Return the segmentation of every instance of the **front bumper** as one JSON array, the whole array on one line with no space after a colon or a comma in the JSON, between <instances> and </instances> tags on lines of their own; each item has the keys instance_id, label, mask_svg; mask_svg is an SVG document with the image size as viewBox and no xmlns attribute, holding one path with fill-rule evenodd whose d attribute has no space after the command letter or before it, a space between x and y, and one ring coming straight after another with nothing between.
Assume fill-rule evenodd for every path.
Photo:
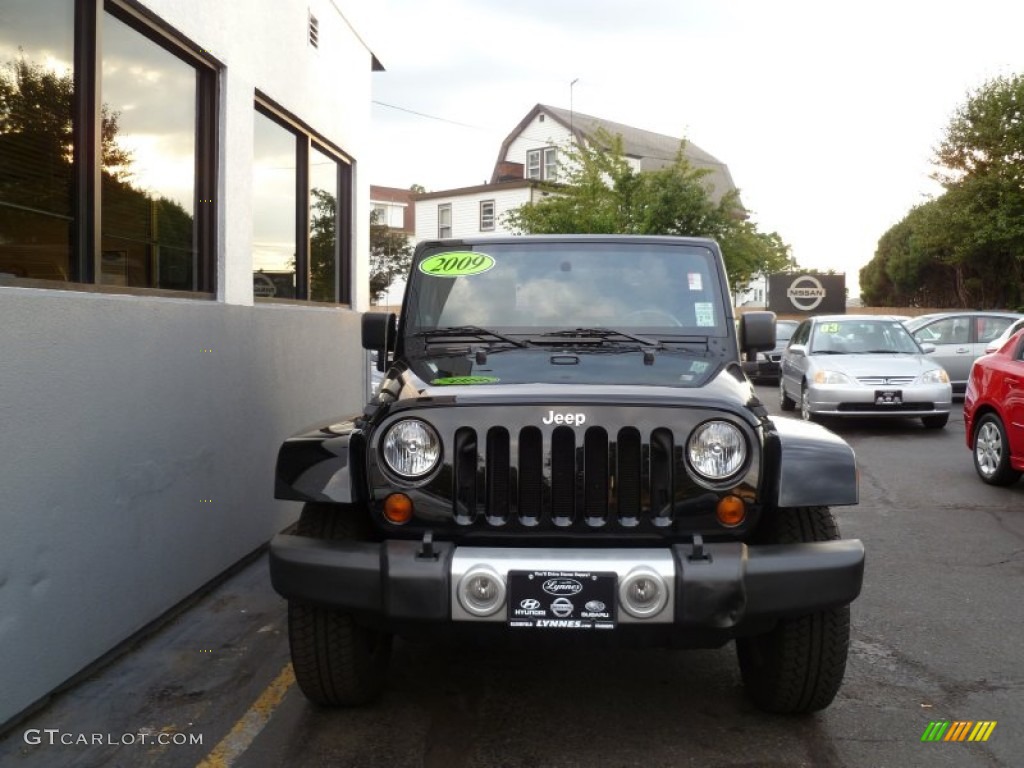
<instances>
[{"instance_id":1,"label":"front bumper","mask_svg":"<svg viewBox=\"0 0 1024 768\"><path fill-rule=\"evenodd\" d=\"M486 564L506 580L509 570L614 571L620 580L633 568L645 566L663 575L670 594L664 610L648 619L636 619L619 606L617 617L620 626L668 626L675 629L714 630L724 639L744 634L744 630L788 616L797 616L850 603L858 596L862 583L865 550L859 540L751 546L741 543L705 543L702 556L694 557L694 546L681 544L651 549L585 549L457 547L450 542L435 542L426 556L420 541L388 540L380 543L336 542L282 534L275 536L270 545L271 582L276 591L288 600L320 605L350 612L380 625L397 627L411 624L503 624L508 613L504 609L489 617L467 615L455 595L459 576L477 564Z\"/></svg>"},{"instance_id":2,"label":"front bumper","mask_svg":"<svg viewBox=\"0 0 1024 768\"><path fill-rule=\"evenodd\" d=\"M811 412L816 415L847 417L918 417L934 415L949 414L951 410L952 393L949 384L912 385L812 385L807 389ZM876 393L888 390L898 390L901 398L900 405L876 403Z\"/></svg>"}]
</instances>

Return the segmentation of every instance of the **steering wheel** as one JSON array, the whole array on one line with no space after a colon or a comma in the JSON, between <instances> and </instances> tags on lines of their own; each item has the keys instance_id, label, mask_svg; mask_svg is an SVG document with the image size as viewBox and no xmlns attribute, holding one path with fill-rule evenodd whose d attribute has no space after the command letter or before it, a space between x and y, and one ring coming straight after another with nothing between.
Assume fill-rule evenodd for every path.
<instances>
[{"instance_id":1,"label":"steering wheel","mask_svg":"<svg viewBox=\"0 0 1024 768\"><path fill-rule=\"evenodd\" d=\"M677 318L668 312L658 309L649 308L632 311L626 314L623 320L635 319L646 317L658 320L668 320L668 323L662 322L650 323L656 325L666 325L683 326L684 324Z\"/></svg>"}]
</instances>

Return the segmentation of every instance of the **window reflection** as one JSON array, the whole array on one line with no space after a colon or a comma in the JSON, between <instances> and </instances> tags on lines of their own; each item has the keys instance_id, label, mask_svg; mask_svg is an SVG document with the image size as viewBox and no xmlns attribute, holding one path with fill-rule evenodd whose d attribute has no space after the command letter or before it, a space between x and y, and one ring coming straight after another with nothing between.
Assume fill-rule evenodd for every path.
<instances>
[{"instance_id":1,"label":"window reflection","mask_svg":"<svg viewBox=\"0 0 1024 768\"><path fill-rule=\"evenodd\" d=\"M315 301L337 301L336 281L337 271L337 233L338 163L312 146L310 153L310 298Z\"/></svg>"},{"instance_id":2,"label":"window reflection","mask_svg":"<svg viewBox=\"0 0 1024 768\"><path fill-rule=\"evenodd\" d=\"M58 280L71 280L72 172L73 39L74 15L72 0L4 0L0 5L0 276Z\"/></svg>"},{"instance_id":3,"label":"window reflection","mask_svg":"<svg viewBox=\"0 0 1024 768\"><path fill-rule=\"evenodd\" d=\"M287 298L295 298L296 294L296 148L297 136L260 112L256 112L254 142L253 217L254 222L253 243L254 292L256 296Z\"/></svg>"},{"instance_id":4,"label":"window reflection","mask_svg":"<svg viewBox=\"0 0 1024 768\"><path fill-rule=\"evenodd\" d=\"M98 271L101 284L192 290L196 276L194 228L197 75L194 67L143 36L109 14L103 14L103 40L102 93L116 126L114 142L121 155L112 163L105 162L101 190L102 251Z\"/></svg>"}]
</instances>

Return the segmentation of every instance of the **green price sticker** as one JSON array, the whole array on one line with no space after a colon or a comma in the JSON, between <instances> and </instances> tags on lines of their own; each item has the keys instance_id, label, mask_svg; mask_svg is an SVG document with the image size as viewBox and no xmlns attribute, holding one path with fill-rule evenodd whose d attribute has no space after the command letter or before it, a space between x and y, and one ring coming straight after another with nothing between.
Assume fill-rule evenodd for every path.
<instances>
[{"instance_id":1,"label":"green price sticker","mask_svg":"<svg viewBox=\"0 0 1024 768\"><path fill-rule=\"evenodd\" d=\"M474 252L446 252L430 256L419 263L419 270L423 273L434 276L450 278L469 276L480 274L488 271L495 266L494 258L486 254Z\"/></svg>"},{"instance_id":2,"label":"green price sticker","mask_svg":"<svg viewBox=\"0 0 1024 768\"><path fill-rule=\"evenodd\" d=\"M820 326L820 332L827 334L834 334L839 332L840 328L839 323L825 323Z\"/></svg>"},{"instance_id":3,"label":"green price sticker","mask_svg":"<svg viewBox=\"0 0 1024 768\"><path fill-rule=\"evenodd\" d=\"M496 377L484 376L463 376L459 377L448 377L433 379L430 383L433 385L451 386L458 385L473 385L497 383L500 379Z\"/></svg>"}]
</instances>

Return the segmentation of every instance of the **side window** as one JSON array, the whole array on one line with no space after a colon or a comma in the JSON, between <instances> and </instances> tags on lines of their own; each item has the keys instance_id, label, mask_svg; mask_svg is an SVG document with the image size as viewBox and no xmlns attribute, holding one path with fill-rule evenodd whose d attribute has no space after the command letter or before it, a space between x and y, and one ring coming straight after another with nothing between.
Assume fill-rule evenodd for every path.
<instances>
[{"instance_id":1,"label":"side window","mask_svg":"<svg viewBox=\"0 0 1024 768\"><path fill-rule=\"evenodd\" d=\"M1013 322L1012 318L979 316L977 319L977 340L981 343L986 343L995 339L1000 336L1005 329Z\"/></svg>"},{"instance_id":2,"label":"side window","mask_svg":"<svg viewBox=\"0 0 1024 768\"><path fill-rule=\"evenodd\" d=\"M967 344L970 337L970 319L965 316L960 316L941 319L922 327L914 333L914 337L920 342L928 342L936 344Z\"/></svg>"},{"instance_id":3,"label":"side window","mask_svg":"<svg viewBox=\"0 0 1024 768\"><path fill-rule=\"evenodd\" d=\"M799 344L806 345L809 337L810 325L811 325L809 321L804 321L797 329L794 333L790 341L790 345Z\"/></svg>"}]
</instances>

